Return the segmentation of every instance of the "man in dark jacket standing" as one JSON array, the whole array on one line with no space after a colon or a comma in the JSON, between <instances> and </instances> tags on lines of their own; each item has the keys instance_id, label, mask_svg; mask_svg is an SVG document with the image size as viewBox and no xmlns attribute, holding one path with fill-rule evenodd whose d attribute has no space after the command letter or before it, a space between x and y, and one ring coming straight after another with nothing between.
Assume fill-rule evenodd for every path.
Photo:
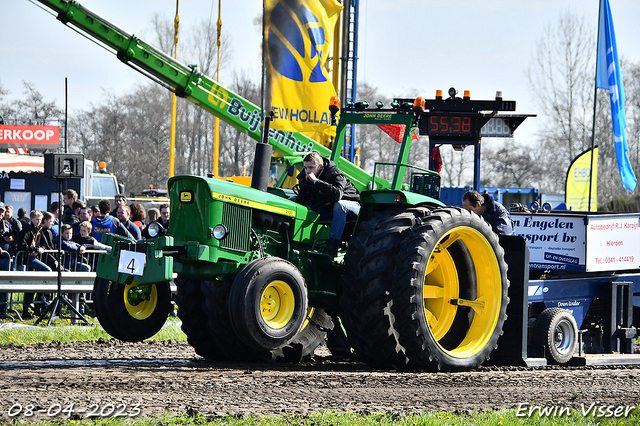
<instances>
[{"instance_id":1,"label":"man in dark jacket standing","mask_svg":"<svg viewBox=\"0 0 640 426\"><path fill-rule=\"evenodd\" d=\"M513 222L507 209L501 204L495 201L491 195L487 194L481 194L476 191L469 191L464 194L462 199L463 207L479 214L491 225L494 232L499 235L514 235L514 229Z\"/></svg>"},{"instance_id":2,"label":"man in dark jacket standing","mask_svg":"<svg viewBox=\"0 0 640 426\"><path fill-rule=\"evenodd\" d=\"M324 252L335 258L337 253L345 226L348 212L355 216L359 214L360 208L358 191L332 161L322 157L316 153L310 153L303 160L304 169L297 177L300 184L300 191L295 200L320 214L321 219L332 219L330 237Z\"/></svg>"}]
</instances>

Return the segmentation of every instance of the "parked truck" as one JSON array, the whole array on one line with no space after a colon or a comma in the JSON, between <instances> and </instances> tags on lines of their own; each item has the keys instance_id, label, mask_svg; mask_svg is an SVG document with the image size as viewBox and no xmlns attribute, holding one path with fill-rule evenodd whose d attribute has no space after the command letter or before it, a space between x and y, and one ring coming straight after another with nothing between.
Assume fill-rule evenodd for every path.
<instances>
[{"instance_id":1,"label":"parked truck","mask_svg":"<svg viewBox=\"0 0 640 426\"><path fill-rule=\"evenodd\" d=\"M5 204L12 205L15 214L19 208L25 208L27 212L35 209L45 211L49 210L51 203L59 198L59 187L57 181L44 176L44 157L35 155L0 154L0 197ZM97 170L94 169L94 162L90 160L84 160L84 177L80 179L71 179L66 181L63 189L73 189L78 193L79 197L89 204L96 204L102 199L113 200L115 195L125 190L119 185L115 175L107 172L105 164Z\"/></svg>"},{"instance_id":2,"label":"parked truck","mask_svg":"<svg viewBox=\"0 0 640 426\"><path fill-rule=\"evenodd\" d=\"M283 156L300 157L300 153L315 151L335 162L361 192L362 211L353 222L353 235L335 258L321 253L330 229L311 208L289 201L289 190L267 187L261 178L251 188L211 178L196 176L175 176L167 182L171 203L171 226L168 232L158 225L151 228L152 238L138 242L111 235L105 241L113 247L110 255L101 257L94 289L96 314L108 334L132 342L150 337L164 324L171 299L168 283L173 279L177 288L176 300L183 330L198 354L211 359L251 360L268 358L298 360L309 354L325 339L325 333L339 331L362 360L376 367L457 370L475 368L491 357L523 364L537 349L551 361L565 363L572 357L579 333L559 298L545 300L544 295L560 281L546 282L559 276L544 268L530 280L529 249L523 236L498 238L478 215L458 207L447 207L438 200L439 178L435 172L408 163L413 128L428 136L430 143L479 144L481 127L490 120L497 119L512 133L526 116L500 115L499 111L515 111L515 102L496 99L475 102L451 89L449 99L398 99L389 107L370 108L366 103L330 106L332 117L340 116L332 152L301 134L266 129L255 164L269 164L267 143ZM76 3L59 0L38 0L56 12L59 19L115 50L118 58L260 141L260 109L190 67L183 65ZM396 161L377 164L372 176L340 157L346 126L352 123L405 125L405 134ZM608 338L627 351L636 329L611 315L623 302L603 304L592 315L596 324L610 318L608 337L600 326L599 343ZM579 283L587 278L616 287L619 280L635 279L633 273L620 275L611 271L577 271L563 286L582 295ZM378 167L394 168L391 182L375 176ZM634 290L625 284L617 300L629 301ZM282 178L290 178L297 172L288 165ZM527 292L540 284L541 296ZM529 334L537 334L547 339L529 339ZM555 260L571 257L560 252Z\"/></svg>"}]
</instances>

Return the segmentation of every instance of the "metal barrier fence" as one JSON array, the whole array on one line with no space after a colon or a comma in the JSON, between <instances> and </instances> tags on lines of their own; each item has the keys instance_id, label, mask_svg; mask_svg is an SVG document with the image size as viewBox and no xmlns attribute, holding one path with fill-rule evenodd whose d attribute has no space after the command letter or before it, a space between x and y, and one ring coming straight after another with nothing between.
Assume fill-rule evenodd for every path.
<instances>
[{"instance_id":1,"label":"metal barrier fence","mask_svg":"<svg viewBox=\"0 0 640 426\"><path fill-rule=\"evenodd\" d=\"M21 250L14 255L11 261L9 270L27 271L36 270L55 270L53 261L57 259L58 250L46 250L39 256L39 263L34 262L29 251ZM62 264L66 272L95 272L99 254L107 252L104 250L87 250L83 253L62 251Z\"/></svg>"},{"instance_id":2,"label":"metal barrier fence","mask_svg":"<svg viewBox=\"0 0 640 426\"><path fill-rule=\"evenodd\" d=\"M18 300L14 300L14 294L32 295L37 292L39 295L57 292L57 271L55 267L55 261L57 257L58 250L46 250L38 256L40 260L32 257L28 251L19 251L12 257L6 252L0 255L0 259L7 259L7 269L0 271L0 293L7 290L7 312L22 320L18 311L14 308L14 304L24 303L18 295ZM103 250L87 250L83 253L62 251L63 283L62 288L63 292L73 294L72 298L77 309L83 312L84 308L79 305L91 302L91 292L98 258L100 253L107 253ZM48 300L38 297L26 304L47 304Z\"/></svg>"}]
</instances>

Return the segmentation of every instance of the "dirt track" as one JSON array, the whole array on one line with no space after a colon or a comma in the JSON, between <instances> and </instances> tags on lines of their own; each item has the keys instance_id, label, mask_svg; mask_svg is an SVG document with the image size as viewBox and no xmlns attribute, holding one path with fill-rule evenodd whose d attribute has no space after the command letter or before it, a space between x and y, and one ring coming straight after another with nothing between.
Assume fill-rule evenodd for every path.
<instances>
[{"instance_id":1,"label":"dirt track","mask_svg":"<svg viewBox=\"0 0 640 426\"><path fill-rule=\"evenodd\" d=\"M143 417L158 417L168 412L174 415L195 411L206 416L253 414L306 413L328 410L377 411L400 413L440 410L459 412L488 409L517 408L519 403L565 407L578 411L583 403L588 407L593 403L619 406L640 405L640 368L580 368L562 369L549 367L538 369L510 368L506 369L484 368L478 371L461 373L407 373L374 371L359 363L331 360L321 356L310 362L299 364L250 364L210 363L197 356L187 343L159 342L131 344L109 341L48 344L0 348L0 423L18 419L27 420L25 413L29 408L35 415L29 419L44 418L72 404L76 418L86 417L90 411L109 415L113 408L122 415L139 413Z\"/></svg>"}]
</instances>

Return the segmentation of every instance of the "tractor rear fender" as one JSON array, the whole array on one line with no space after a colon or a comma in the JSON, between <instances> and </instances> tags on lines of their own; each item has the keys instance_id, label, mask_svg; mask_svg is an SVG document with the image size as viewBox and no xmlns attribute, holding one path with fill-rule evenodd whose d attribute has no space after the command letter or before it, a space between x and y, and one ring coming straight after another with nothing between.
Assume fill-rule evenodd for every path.
<instances>
[{"instance_id":1,"label":"tractor rear fender","mask_svg":"<svg viewBox=\"0 0 640 426\"><path fill-rule=\"evenodd\" d=\"M426 207L432 209L446 206L441 202L433 198L412 192L395 190L368 190L360 193L360 201L362 206L359 221L360 222L371 219L375 212L386 210L414 207Z\"/></svg>"}]
</instances>

